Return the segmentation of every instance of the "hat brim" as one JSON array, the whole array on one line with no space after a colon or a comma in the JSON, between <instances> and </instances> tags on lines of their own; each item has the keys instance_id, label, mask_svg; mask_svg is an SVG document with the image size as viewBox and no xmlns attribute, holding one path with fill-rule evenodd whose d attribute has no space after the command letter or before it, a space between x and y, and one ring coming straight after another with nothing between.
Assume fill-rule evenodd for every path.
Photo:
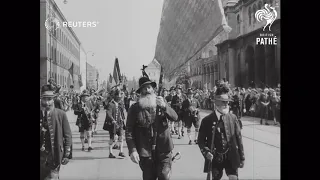
<instances>
[{"instance_id":1,"label":"hat brim","mask_svg":"<svg viewBox=\"0 0 320 180\"><path fill-rule=\"evenodd\" d=\"M42 95L39 97L44 98L50 97L49 98L51 97L53 97L51 98L56 97L56 95Z\"/></svg>"},{"instance_id":2,"label":"hat brim","mask_svg":"<svg viewBox=\"0 0 320 180\"><path fill-rule=\"evenodd\" d=\"M220 101L224 101L227 102L225 101L232 102L233 102L233 100L229 98L228 99L224 98L214 98L214 100Z\"/></svg>"},{"instance_id":3,"label":"hat brim","mask_svg":"<svg viewBox=\"0 0 320 180\"><path fill-rule=\"evenodd\" d=\"M88 94L81 94L80 97L87 96L91 96Z\"/></svg>"},{"instance_id":4,"label":"hat brim","mask_svg":"<svg viewBox=\"0 0 320 180\"><path fill-rule=\"evenodd\" d=\"M151 81L148 81L144 83L136 90L136 93L140 93L141 89L145 86L151 84L151 85L154 89L157 85L156 83Z\"/></svg>"}]
</instances>

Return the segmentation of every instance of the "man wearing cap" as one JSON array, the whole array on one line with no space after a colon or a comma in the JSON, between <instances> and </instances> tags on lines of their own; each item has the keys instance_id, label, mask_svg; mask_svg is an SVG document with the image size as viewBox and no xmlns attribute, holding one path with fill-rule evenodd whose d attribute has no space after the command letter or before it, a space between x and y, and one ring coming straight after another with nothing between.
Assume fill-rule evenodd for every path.
<instances>
[{"instance_id":1,"label":"man wearing cap","mask_svg":"<svg viewBox=\"0 0 320 180\"><path fill-rule=\"evenodd\" d=\"M66 165L69 161L70 156L71 152L72 139L72 135L70 127L66 113L62 110L58 109L54 107L54 91L50 85L44 85L41 90L42 94L41 95L40 123L40 180L55 180L59 179L59 172L61 164Z\"/></svg>"},{"instance_id":2,"label":"man wearing cap","mask_svg":"<svg viewBox=\"0 0 320 180\"><path fill-rule=\"evenodd\" d=\"M241 96L240 95L239 88L236 88L234 92L236 93L232 96L233 102L231 104L231 109L233 113L234 114L235 114L238 119L241 130L242 128L242 124L241 120L242 114L242 108L243 100Z\"/></svg>"},{"instance_id":3,"label":"man wearing cap","mask_svg":"<svg viewBox=\"0 0 320 180\"><path fill-rule=\"evenodd\" d=\"M193 90L189 89L188 88L187 95L187 99L183 101L182 105L183 113L183 120L187 129L187 134L189 138L189 145L193 144L192 143L191 132L192 123L195 128L195 137L194 141L196 145L197 143L197 138L198 136L200 115L199 112L200 104L198 100L194 98L193 97Z\"/></svg>"},{"instance_id":4,"label":"man wearing cap","mask_svg":"<svg viewBox=\"0 0 320 180\"><path fill-rule=\"evenodd\" d=\"M231 100L228 96L228 88L224 86L220 86L216 91L215 98L216 110L202 120L200 127L198 139L198 144L201 152L205 159L204 172L207 173L209 169L208 170L209 161L212 161L212 170L211 168L213 180L220 180L223 175L223 168L229 178L229 179L236 180L238 179L238 168L243 168L245 159L241 133L240 126L238 122L237 117L233 114L229 113L228 104ZM212 132L214 128L215 130L214 137ZM212 147L212 151L210 148ZM211 145L212 143L213 147Z\"/></svg>"},{"instance_id":5,"label":"man wearing cap","mask_svg":"<svg viewBox=\"0 0 320 180\"><path fill-rule=\"evenodd\" d=\"M81 100L79 104L78 103L74 111L74 114L78 116L77 119L76 124L79 128L80 135L80 139L82 144L82 151L85 151L85 145L84 147L85 141L85 134L88 140L88 150L90 153L92 149L93 151L92 144L92 134L93 116L92 111L93 113L93 107L90 101L89 100L89 96L90 96L87 92L87 90L83 90L83 92L80 96Z\"/></svg>"},{"instance_id":6,"label":"man wearing cap","mask_svg":"<svg viewBox=\"0 0 320 180\"><path fill-rule=\"evenodd\" d=\"M178 116L172 108L168 106L163 97L156 95L154 91L157 83L150 81L149 77L141 77L139 80L139 87L136 93L140 93L140 97L137 103L133 104L129 109L126 125L126 131L125 133L130 157L133 162L139 164L140 167L143 173L143 180L156 180L157 178L160 180L169 180L171 175L172 155L172 151L174 147L168 125L169 125L168 120L173 121L178 121ZM151 155L151 149L153 141L153 135L157 133L156 140L156 152L155 150L156 159L153 159ZM156 115L156 108L159 108L160 114Z\"/></svg>"},{"instance_id":7,"label":"man wearing cap","mask_svg":"<svg viewBox=\"0 0 320 180\"><path fill-rule=\"evenodd\" d=\"M120 144L120 149L119 156L121 157L125 157L124 153L123 152L123 133L125 126L124 122L125 118L124 112L125 108L124 104L121 100L123 95L120 89L118 88L114 88L110 93L112 98L110 102L107 104L106 109L106 117L103 129L108 131L110 136L109 145L109 158L116 158L113 153L113 148L116 143L116 134L118 137L118 141Z\"/></svg>"}]
</instances>

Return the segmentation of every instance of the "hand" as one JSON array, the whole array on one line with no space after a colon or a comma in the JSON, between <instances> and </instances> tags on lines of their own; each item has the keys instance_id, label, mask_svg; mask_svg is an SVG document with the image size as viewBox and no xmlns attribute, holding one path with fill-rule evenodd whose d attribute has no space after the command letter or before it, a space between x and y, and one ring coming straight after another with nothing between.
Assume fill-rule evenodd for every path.
<instances>
[{"instance_id":1,"label":"hand","mask_svg":"<svg viewBox=\"0 0 320 180\"><path fill-rule=\"evenodd\" d=\"M213 156L209 151L206 155L206 158L211 161L212 161L213 157Z\"/></svg>"},{"instance_id":2,"label":"hand","mask_svg":"<svg viewBox=\"0 0 320 180\"><path fill-rule=\"evenodd\" d=\"M156 104L159 106L164 108L165 106L166 108L166 104L162 96L157 96L156 100Z\"/></svg>"},{"instance_id":3,"label":"hand","mask_svg":"<svg viewBox=\"0 0 320 180\"><path fill-rule=\"evenodd\" d=\"M116 124L116 121L112 121L112 124Z\"/></svg>"},{"instance_id":4,"label":"hand","mask_svg":"<svg viewBox=\"0 0 320 180\"><path fill-rule=\"evenodd\" d=\"M140 160L139 155L136 151L135 151L131 153L130 157L132 161L133 162L137 164L138 164Z\"/></svg>"},{"instance_id":5,"label":"hand","mask_svg":"<svg viewBox=\"0 0 320 180\"><path fill-rule=\"evenodd\" d=\"M243 109L243 112L246 113L246 109Z\"/></svg>"},{"instance_id":6,"label":"hand","mask_svg":"<svg viewBox=\"0 0 320 180\"><path fill-rule=\"evenodd\" d=\"M241 161L240 164L240 168L243 168L244 166L244 161Z\"/></svg>"},{"instance_id":7,"label":"hand","mask_svg":"<svg viewBox=\"0 0 320 180\"><path fill-rule=\"evenodd\" d=\"M62 165L66 165L69 161L69 159L67 158L63 158L61 163Z\"/></svg>"}]
</instances>

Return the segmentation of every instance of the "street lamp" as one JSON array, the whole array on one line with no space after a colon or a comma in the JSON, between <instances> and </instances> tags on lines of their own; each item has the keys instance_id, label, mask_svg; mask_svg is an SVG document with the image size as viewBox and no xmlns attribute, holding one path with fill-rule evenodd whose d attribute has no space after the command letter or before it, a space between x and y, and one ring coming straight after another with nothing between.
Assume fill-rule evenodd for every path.
<instances>
[{"instance_id":1,"label":"street lamp","mask_svg":"<svg viewBox=\"0 0 320 180\"><path fill-rule=\"evenodd\" d=\"M88 55L87 57L88 53L92 52L90 53L92 53L92 56L94 56L94 52L91 51L87 51L89 52L86 52L86 87L88 87L88 83L87 78L88 77L87 74L87 59Z\"/></svg>"}]
</instances>

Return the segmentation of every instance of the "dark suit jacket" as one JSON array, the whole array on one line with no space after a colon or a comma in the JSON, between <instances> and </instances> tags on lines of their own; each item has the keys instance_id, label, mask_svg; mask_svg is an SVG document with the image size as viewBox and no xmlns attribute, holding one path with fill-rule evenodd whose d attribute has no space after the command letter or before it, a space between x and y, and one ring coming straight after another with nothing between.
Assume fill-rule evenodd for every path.
<instances>
[{"instance_id":1,"label":"dark suit jacket","mask_svg":"<svg viewBox=\"0 0 320 180\"><path fill-rule=\"evenodd\" d=\"M193 97L191 104L190 101L187 99L185 99L182 103L183 121L193 120L191 119L195 117L192 114L191 109L200 108L200 104L198 100L194 98ZM200 114L198 112L197 116L199 120L200 118ZM190 107L193 106L193 108Z\"/></svg>"},{"instance_id":2,"label":"dark suit jacket","mask_svg":"<svg viewBox=\"0 0 320 180\"><path fill-rule=\"evenodd\" d=\"M114 102L112 101L110 101L106 106L106 115L105 122L103 128L103 129L108 131L112 130L113 127L114 129L114 124L113 126L112 121L115 121L116 111L116 106ZM124 113L124 105L121 103L117 104L119 105L121 110L120 109L120 114L123 120L124 120L125 118ZM120 122L117 123L121 126L118 127L123 128L124 128L124 121L123 122L122 120L122 124L119 124Z\"/></svg>"},{"instance_id":3,"label":"dark suit jacket","mask_svg":"<svg viewBox=\"0 0 320 180\"><path fill-rule=\"evenodd\" d=\"M66 113L62 110L55 108L50 112L49 116L51 116L51 120L49 117L48 120L49 127L50 133L50 137L54 139L54 143L50 142L53 144L51 151L52 150L55 165L61 164L61 162L66 153L71 151L72 139L72 135L70 127ZM43 118L43 114L41 108L40 110L40 116L41 120ZM40 139L44 138L43 137L42 138L40 134ZM49 125L51 124L52 126Z\"/></svg>"},{"instance_id":4,"label":"dark suit jacket","mask_svg":"<svg viewBox=\"0 0 320 180\"><path fill-rule=\"evenodd\" d=\"M152 141L150 141L151 137L149 133L151 128L150 126L155 120L156 114L155 110L151 110L143 109L139 106L139 103L134 103L129 109L126 125L126 133L125 131L127 146L128 144L129 155L134 151L138 152L140 156L145 157L151 157L151 145ZM168 124L168 120L173 121L178 121L178 116L174 110L167 105L166 104L166 108L162 110L162 114L157 124L158 128L157 145L157 150L159 153L163 153L172 151L173 147L173 143L171 137Z\"/></svg>"},{"instance_id":5,"label":"dark suit jacket","mask_svg":"<svg viewBox=\"0 0 320 180\"><path fill-rule=\"evenodd\" d=\"M240 164L240 161L246 160L245 159L243 146L240 126L235 115L228 113L223 120L226 132L227 139L229 147L228 156L233 168L239 168ZM213 122L218 122L218 119L215 112L214 112L204 118L203 119L200 126L198 138L198 145L204 157L205 157L206 153L211 150L210 149L212 140L212 132ZM204 172L206 173L208 169L208 165L209 161L205 158ZM216 165L213 160L212 166L214 167Z\"/></svg>"}]
</instances>

